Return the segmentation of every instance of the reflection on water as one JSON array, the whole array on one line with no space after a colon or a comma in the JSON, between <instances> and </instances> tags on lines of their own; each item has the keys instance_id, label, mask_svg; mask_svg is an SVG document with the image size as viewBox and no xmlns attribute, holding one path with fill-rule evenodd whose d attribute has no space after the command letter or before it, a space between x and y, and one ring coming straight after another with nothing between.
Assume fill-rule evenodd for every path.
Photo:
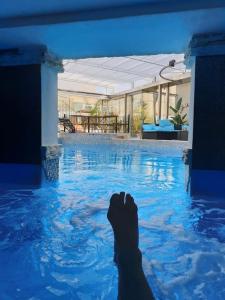
<instances>
[{"instance_id":1,"label":"reflection on water","mask_svg":"<svg viewBox=\"0 0 225 300\"><path fill-rule=\"evenodd\" d=\"M161 155L155 153L110 145L65 147L60 163L60 177L56 183L43 183L39 189L3 190L0 197L0 269L5 271L0 273L0 285L1 299L42 299L84 299L116 299L117 291L117 271L112 262L113 242L112 232L106 218L109 197L114 192L123 190L133 194L139 206L140 232L140 245L144 255L143 262L146 275L158 298L167 300L180 299L210 299L225 299L225 246L224 242L225 232L224 220L225 210L223 203L217 199L191 199L184 191L184 168L181 157Z\"/></svg>"},{"instance_id":2,"label":"reflection on water","mask_svg":"<svg viewBox=\"0 0 225 300\"><path fill-rule=\"evenodd\" d=\"M199 216L198 221L196 225L196 230L198 231L209 238L215 238L219 241L224 243L225 241L225 203L224 199L215 199L208 197L210 198L200 199L192 199L192 207L193 211L197 211L199 212Z\"/></svg>"}]
</instances>

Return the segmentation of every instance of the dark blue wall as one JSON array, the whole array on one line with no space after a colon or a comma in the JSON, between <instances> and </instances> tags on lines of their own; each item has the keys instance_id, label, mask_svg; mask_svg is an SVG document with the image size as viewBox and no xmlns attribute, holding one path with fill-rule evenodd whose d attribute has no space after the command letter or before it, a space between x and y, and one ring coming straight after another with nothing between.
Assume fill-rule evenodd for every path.
<instances>
[{"instance_id":1,"label":"dark blue wall","mask_svg":"<svg viewBox=\"0 0 225 300\"><path fill-rule=\"evenodd\" d=\"M20 66L0 67L0 106L1 110L0 125L0 137L1 141L0 148L0 163L25 163L40 164L41 160L40 154L41 140L41 73L40 65L28 65L26 66Z\"/></svg>"},{"instance_id":2,"label":"dark blue wall","mask_svg":"<svg viewBox=\"0 0 225 300\"><path fill-rule=\"evenodd\" d=\"M205 56L203 57L196 57L195 89L194 110L193 144L192 159L192 169L209 170L225 170L225 56Z\"/></svg>"}]
</instances>

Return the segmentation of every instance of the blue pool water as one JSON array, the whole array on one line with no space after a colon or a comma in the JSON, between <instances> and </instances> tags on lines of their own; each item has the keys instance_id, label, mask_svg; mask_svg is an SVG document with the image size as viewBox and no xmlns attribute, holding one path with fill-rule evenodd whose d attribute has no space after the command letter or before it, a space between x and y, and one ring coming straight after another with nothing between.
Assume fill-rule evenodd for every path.
<instances>
[{"instance_id":1,"label":"blue pool water","mask_svg":"<svg viewBox=\"0 0 225 300\"><path fill-rule=\"evenodd\" d=\"M143 264L146 276L155 293L157 299L174 300L172 299L193 300L201 299L214 300L225 299L225 205L218 199L191 199L184 190L184 166L180 157L163 155L151 152L106 145L90 146L64 147L60 163L60 176L57 182L43 182L40 188L30 189L25 187L18 189L1 188L0 209L0 300L18 299L25 300L78 299L85 300L116 299L117 291L117 271L112 262L113 252L113 235L106 216L110 196L113 192L124 191L131 193L135 198L139 208L140 246L143 253Z\"/></svg>"}]
</instances>

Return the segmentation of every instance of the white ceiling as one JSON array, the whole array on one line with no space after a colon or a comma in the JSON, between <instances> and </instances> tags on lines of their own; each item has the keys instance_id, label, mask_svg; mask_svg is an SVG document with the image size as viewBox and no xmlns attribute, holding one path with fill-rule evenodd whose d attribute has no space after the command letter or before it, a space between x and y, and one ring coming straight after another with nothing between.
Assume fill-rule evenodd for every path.
<instances>
[{"instance_id":1,"label":"white ceiling","mask_svg":"<svg viewBox=\"0 0 225 300\"><path fill-rule=\"evenodd\" d=\"M111 94L121 92L133 88L145 85L159 79L159 71L165 66L167 66L170 60L175 59L178 64L173 68L166 69L163 74L167 75L170 78L184 73L187 71L183 62L184 58L184 54L173 54L169 55L138 56L120 57L112 57L96 58L72 60L64 60L64 66L65 72L59 75L59 81L58 85L60 89L76 91L86 91L88 85L88 91L92 87L92 92L101 92L105 94Z\"/></svg>"}]
</instances>

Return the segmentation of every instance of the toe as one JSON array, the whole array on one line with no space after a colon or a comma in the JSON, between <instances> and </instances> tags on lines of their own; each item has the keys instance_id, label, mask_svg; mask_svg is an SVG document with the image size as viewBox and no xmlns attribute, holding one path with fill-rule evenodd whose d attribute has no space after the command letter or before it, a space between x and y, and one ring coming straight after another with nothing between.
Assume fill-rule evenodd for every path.
<instances>
[{"instance_id":1,"label":"toe","mask_svg":"<svg viewBox=\"0 0 225 300\"><path fill-rule=\"evenodd\" d=\"M137 207L132 196L129 194L128 195L127 193L126 198L125 206L130 210L137 212Z\"/></svg>"},{"instance_id":2,"label":"toe","mask_svg":"<svg viewBox=\"0 0 225 300\"><path fill-rule=\"evenodd\" d=\"M124 206L125 195L125 192L120 192L120 196L119 194L120 198L120 204L121 202Z\"/></svg>"},{"instance_id":3,"label":"toe","mask_svg":"<svg viewBox=\"0 0 225 300\"><path fill-rule=\"evenodd\" d=\"M124 204L121 193L120 194L116 193L114 194L113 194L110 200L110 207L115 208L119 208L123 206Z\"/></svg>"},{"instance_id":4,"label":"toe","mask_svg":"<svg viewBox=\"0 0 225 300\"><path fill-rule=\"evenodd\" d=\"M124 201L121 194L116 193L112 195L110 200L110 204L107 215L108 220L112 223L114 218L116 218L116 215L118 215L124 207Z\"/></svg>"}]
</instances>

